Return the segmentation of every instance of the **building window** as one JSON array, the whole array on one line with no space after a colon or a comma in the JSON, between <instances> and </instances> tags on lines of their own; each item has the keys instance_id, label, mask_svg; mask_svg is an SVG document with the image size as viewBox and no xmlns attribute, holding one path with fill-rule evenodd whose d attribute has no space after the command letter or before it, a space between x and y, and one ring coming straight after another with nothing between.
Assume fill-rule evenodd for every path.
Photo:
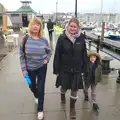
<instances>
[{"instance_id":1,"label":"building window","mask_svg":"<svg viewBox=\"0 0 120 120\"><path fill-rule=\"evenodd\" d=\"M20 15L19 14L11 14L11 17L15 17Z\"/></svg>"}]
</instances>

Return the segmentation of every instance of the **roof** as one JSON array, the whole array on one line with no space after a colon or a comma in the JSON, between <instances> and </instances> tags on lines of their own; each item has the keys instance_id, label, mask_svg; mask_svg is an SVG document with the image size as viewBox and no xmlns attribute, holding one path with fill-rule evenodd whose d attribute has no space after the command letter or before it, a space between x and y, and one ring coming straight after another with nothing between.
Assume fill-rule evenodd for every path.
<instances>
[{"instance_id":1,"label":"roof","mask_svg":"<svg viewBox=\"0 0 120 120\"><path fill-rule=\"evenodd\" d=\"M29 6L22 6L15 12L27 13L25 12L30 13L37 13Z\"/></svg>"},{"instance_id":2,"label":"roof","mask_svg":"<svg viewBox=\"0 0 120 120\"><path fill-rule=\"evenodd\" d=\"M22 3L33 3L31 1L21 0L23 1L19 1Z\"/></svg>"}]
</instances>

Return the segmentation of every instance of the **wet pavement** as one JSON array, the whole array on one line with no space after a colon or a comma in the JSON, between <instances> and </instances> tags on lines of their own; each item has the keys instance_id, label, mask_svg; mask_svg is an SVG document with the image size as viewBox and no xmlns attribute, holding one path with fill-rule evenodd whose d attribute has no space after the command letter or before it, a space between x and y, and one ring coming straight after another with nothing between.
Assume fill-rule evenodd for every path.
<instances>
[{"instance_id":1,"label":"wet pavement","mask_svg":"<svg viewBox=\"0 0 120 120\"><path fill-rule=\"evenodd\" d=\"M21 71L19 62L18 49L16 49L9 53L0 63L0 67L1 65L3 66L0 72L0 120L37 120L37 107L35 103L34 98L28 87L28 86L23 77ZM76 120L120 120L120 84L116 84L117 75L118 77L117 71L113 71L108 75L103 75L103 79L101 83L98 84L97 89L97 101L100 107L99 111L97 112L93 111L91 101L87 102L84 102L84 99L83 92L81 89L78 93L79 98L78 99L76 104L77 116ZM45 103L44 107L45 115L45 120L70 120L69 115L69 90L66 95L67 101L67 102L65 106L61 105L60 100L60 90L55 88L55 82L56 76L52 74L52 71L53 55L48 66L48 69L46 81ZM117 68L120 67L120 62L114 59L111 63L111 67ZM102 52L100 52L101 56L105 56L107 55ZM54 38L54 42L53 46L55 46L56 41ZM93 47L92 50L96 50ZM47 37L47 32L46 35ZM54 51L53 54L54 56Z\"/></svg>"}]
</instances>

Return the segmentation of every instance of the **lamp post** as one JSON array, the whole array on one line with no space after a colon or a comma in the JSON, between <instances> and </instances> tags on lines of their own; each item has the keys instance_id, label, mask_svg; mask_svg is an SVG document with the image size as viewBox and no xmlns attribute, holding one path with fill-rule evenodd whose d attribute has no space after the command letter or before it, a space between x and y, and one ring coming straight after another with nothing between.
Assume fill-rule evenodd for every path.
<instances>
[{"instance_id":1,"label":"lamp post","mask_svg":"<svg viewBox=\"0 0 120 120\"><path fill-rule=\"evenodd\" d=\"M75 0L75 16L77 19L77 0Z\"/></svg>"},{"instance_id":2,"label":"lamp post","mask_svg":"<svg viewBox=\"0 0 120 120\"><path fill-rule=\"evenodd\" d=\"M58 0L56 2L56 21L57 23L57 18L58 6Z\"/></svg>"},{"instance_id":3,"label":"lamp post","mask_svg":"<svg viewBox=\"0 0 120 120\"><path fill-rule=\"evenodd\" d=\"M101 17L102 29L101 36L101 40L104 40L104 28L105 24L103 18L103 0L101 0Z\"/></svg>"},{"instance_id":4,"label":"lamp post","mask_svg":"<svg viewBox=\"0 0 120 120\"><path fill-rule=\"evenodd\" d=\"M103 0L101 0L101 22L103 22Z\"/></svg>"}]
</instances>

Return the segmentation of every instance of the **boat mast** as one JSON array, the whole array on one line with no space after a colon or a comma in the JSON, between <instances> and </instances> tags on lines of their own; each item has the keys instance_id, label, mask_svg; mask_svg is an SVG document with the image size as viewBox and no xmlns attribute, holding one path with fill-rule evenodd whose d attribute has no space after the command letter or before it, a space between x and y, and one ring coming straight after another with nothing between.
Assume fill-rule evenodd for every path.
<instances>
[{"instance_id":1,"label":"boat mast","mask_svg":"<svg viewBox=\"0 0 120 120\"><path fill-rule=\"evenodd\" d=\"M104 31L105 23L103 19L103 0L101 0L101 18L102 28L101 37L101 41L105 40L104 39Z\"/></svg>"},{"instance_id":2,"label":"boat mast","mask_svg":"<svg viewBox=\"0 0 120 120\"><path fill-rule=\"evenodd\" d=\"M101 12L100 10L101 16L101 21L100 21L102 24L103 20L103 0L101 0Z\"/></svg>"}]
</instances>

